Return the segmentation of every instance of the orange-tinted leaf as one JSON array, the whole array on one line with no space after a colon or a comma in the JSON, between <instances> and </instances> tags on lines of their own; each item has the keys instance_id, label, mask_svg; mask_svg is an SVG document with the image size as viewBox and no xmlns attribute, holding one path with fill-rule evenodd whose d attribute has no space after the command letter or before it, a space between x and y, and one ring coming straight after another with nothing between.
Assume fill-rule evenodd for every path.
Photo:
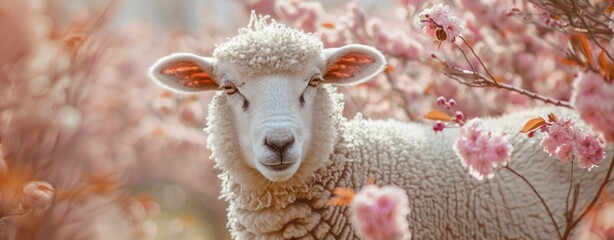
<instances>
[{"instance_id":1,"label":"orange-tinted leaf","mask_svg":"<svg viewBox=\"0 0 614 240\"><path fill-rule=\"evenodd\" d=\"M367 181L367 185L374 185L375 184L375 180L371 177L369 177Z\"/></svg>"},{"instance_id":2,"label":"orange-tinted leaf","mask_svg":"<svg viewBox=\"0 0 614 240\"><path fill-rule=\"evenodd\" d=\"M549 113L548 115L548 119L553 122L556 122L557 120L557 118L555 114L553 113Z\"/></svg>"},{"instance_id":3,"label":"orange-tinted leaf","mask_svg":"<svg viewBox=\"0 0 614 240\"><path fill-rule=\"evenodd\" d=\"M541 117L537 117L528 121L520 131L522 133L524 133L532 131L546 124L546 121Z\"/></svg>"},{"instance_id":4,"label":"orange-tinted leaf","mask_svg":"<svg viewBox=\"0 0 614 240\"><path fill-rule=\"evenodd\" d=\"M426 85L423 91L424 94L426 95L432 93L434 90L434 84L430 83Z\"/></svg>"},{"instance_id":5,"label":"orange-tinted leaf","mask_svg":"<svg viewBox=\"0 0 614 240\"><path fill-rule=\"evenodd\" d=\"M109 176L101 175L94 175L89 178L88 184L94 192L99 193L105 193L110 192L118 188L119 187L116 181L112 180L111 180Z\"/></svg>"},{"instance_id":6,"label":"orange-tinted leaf","mask_svg":"<svg viewBox=\"0 0 614 240\"><path fill-rule=\"evenodd\" d=\"M570 43L572 48L577 55L580 54L586 58L586 61L589 66L592 66L594 61L593 62L593 57L589 41L585 35L581 34L573 34L570 39Z\"/></svg>"},{"instance_id":7,"label":"orange-tinted leaf","mask_svg":"<svg viewBox=\"0 0 614 240\"><path fill-rule=\"evenodd\" d=\"M335 188L333 191L334 197L330 199L327 201L327 205L340 206L349 206L355 194L356 193L352 190L348 188Z\"/></svg>"},{"instance_id":8,"label":"orange-tinted leaf","mask_svg":"<svg viewBox=\"0 0 614 240\"><path fill-rule=\"evenodd\" d=\"M159 95L164 98L169 98L173 96L173 93L169 91L164 91Z\"/></svg>"},{"instance_id":9,"label":"orange-tinted leaf","mask_svg":"<svg viewBox=\"0 0 614 240\"><path fill-rule=\"evenodd\" d=\"M452 121L452 117L450 117L447 113L437 110L432 110L432 111L424 115L423 117L427 119L434 120L448 121Z\"/></svg>"},{"instance_id":10,"label":"orange-tinted leaf","mask_svg":"<svg viewBox=\"0 0 614 240\"><path fill-rule=\"evenodd\" d=\"M502 76L496 76L495 75L494 80L496 83L501 83L505 81L505 78Z\"/></svg>"},{"instance_id":11,"label":"orange-tinted leaf","mask_svg":"<svg viewBox=\"0 0 614 240\"><path fill-rule=\"evenodd\" d=\"M195 221L193 217L188 215L181 215L183 216L179 216L179 218L180 222L186 226L190 226L194 225Z\"/></svg>"},{"instance_id":12,"label":"orange-tinted leaf","mask_svg":"<svg viewBox=\"0 0 614 240\"><path fill-rule=\"evenodd\" d=\"M384 71L386 72L384 73L392 73L390 72L394 71L395 68L392 66L388 64L387 66L386 64L386 67Z\"/></svg>"},{"instance_id":13,"label":"orange-tinted leaf","mask_svg":"<svg viewBox=\"0 0 614 240\"><path fill-rule=\"evenodd\" d=\"M606 55L604 51L601 51L598 58L599 62L599 65L601 68L602 73L608 77L610 79L614 79L614 65L607 55Z\"/></svg>"},{"instance_id":14,"label":"orange-tinted leaf","mask_svg":"<svg viewBox=\"0 0 614 240\"><path fill-rule=\"evenodd\" d=\"M571 57L566 57L561 59L561 62L566 65L572 67L578 65L585 67L585 65L583 63L579 62L575 59Z\"/></svg>"},{"instance_id":15,"label":"orange-tinted leaf","mask_svg":"<svg viewBox=\"0 0 614 240\"><path fill-rule=\"evenodd\" d=\"M183 100L182 104L186 104L198 101L198 96L194 95L192 95L187 97Z\"/></svg>"},{"instance_id":16,"label":"orange-tinted leaf","mask_svg":"<svg viewBox=\"0 0 614 240\"><path fill-rule=\"evenodd\" d=\"M335 28L336 25L334 23L330 22L324 22L320 25L325 28L331 29Z\"/></svg>"},{"instance_id":17,"label":"orange-tinted leaf","mask_svg":"<svg viewBox=\"0 0 614 240\"><path fill-rule=\"evenodd\" d=\"M614 10L614 4L610 4L605 10L604 8L604 13L608 15L610 15Z\"/></svg>"},{"instance_id":18,"label":"orange-tinted leaf","mask_svg":"<svg viewBox=\"0 0 614 240\"><path fill-rule=\"evenodd\" d=\"M151 131L150 133L154 136L157 137L163 137L165 136L165 132L162 128L158 127L154 127Z\"/></svg>"}]
</instances>

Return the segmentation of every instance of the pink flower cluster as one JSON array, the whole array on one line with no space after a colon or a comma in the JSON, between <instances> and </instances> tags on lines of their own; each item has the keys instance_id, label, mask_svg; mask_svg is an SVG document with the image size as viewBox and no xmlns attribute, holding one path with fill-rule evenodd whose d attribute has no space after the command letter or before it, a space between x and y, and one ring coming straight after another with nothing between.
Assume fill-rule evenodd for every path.
<instances>
[{"instance_id":1,"label":"pink flower cluster","mask_svg":"<svg viewBox=\"0 0 614 240\"><path fill-rule=\"evenodd\" d=\"M546 134L546 136L541 143L545 151L551 155L555 155L561 161L565 163L569 162L576 158L579 159L579 167L585 169L589 170L598 165L605 158L604 143L596 137L575 127L572 120L564 118L558 118L560 119L549 120L546 125L542 126L541 128Z\"/></svg>"},{"instance_id":2,"label":"pink flower cluster","mask_svg":"<svg viewBox=\"0 0 614 240\"><path fill-rule=\"evenodd\" d=\"M510 160L513 147L506 135L489 132L485 129L482 119L478 118L473 118L468 121L461 129L459 136L453 144L453 149L459 157L464 167L468 167L470 175L479 180L483 180L484 178L491 179L494 175L493 168L506 166Z\"/></svg>"},{"instance_id":3,"label":"pink flower cluster","mask_svg":"<svg viewBox=\"0 0 614 240\"><path fill-rule=\"evenodd\" d=\"M433 39L441 41L450 40L448 41L455 42L456 37L460 36L461 32L464 28L459 18L452 16L449 7L440 3L435 5L431 8L427 8L423 10L420 14L421 24L422 24L424 33L432 37Z\"/></svg>"},{"instance_id":4,"label":"pink flower cluster","mask_svg":"<svg viewBox=\"0 0 614 240\"><path fill-rule=\"evenodd\" d=\"M594 73L581 73L575 81L574 85L574 90L571 97L572 103L580 114L580 116L583 120L592 125L593 129L600 131L603 135L606 142L614 142L614 83L607 83L601 75Z\"/></svg>"},{"instance_id":5,"label":"pink flower cluster","mask_svg":"<svg viewBox=\"0 0 614 240\"><path fill-rule=\"evenodd\" d=\"M350 207L351 220L354 227L363 238L369 240L381 240L385 239L390 240L408 239L412 236L409 230L407 218L410 212L408 196L404 190L395 186L390 186L378 187L374 185L367 185L360 190L353 198Z\"/></svg>"}]
</instances>

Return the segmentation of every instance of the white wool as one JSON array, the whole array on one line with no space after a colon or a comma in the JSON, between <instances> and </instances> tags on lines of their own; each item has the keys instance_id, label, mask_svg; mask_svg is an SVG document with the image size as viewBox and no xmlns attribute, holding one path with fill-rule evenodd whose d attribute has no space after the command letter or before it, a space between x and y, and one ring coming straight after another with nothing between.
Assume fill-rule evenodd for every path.
<instances>
[{"instance_id":1,"label":"white wool","mask_svg":"<svg viewBox=\"0 0 614 240\"><path fill-rule=\"evenodd\" d=\"M323 49L323 44L319 37L311 33L306 33L301 30L288 27L272 20L269 24L269 16L257 16L253 10L248 26L239 30L239 35L230 38L225 42L217 46L212 55L219 60L231 63L244 69L251 75L259 75L283 72L294 72L304 67L309 59L319 55Z\"/></svg>"},{"instance_id":2,"label":"white wool","mask_svg":"<svg viewBox=\"0 0 614 240\"><path fill-rule=\"evenodd\" d=\"M375 121L358 118L348 121L341 116L342 100L333 88L319 88L315 114L319 124L314 133L314 142L321 143L311 151L321 155L311 157L288 182L277 183L268 181L256 171L246 165L236 149L237 133L232 130L232 116L224 95L217 95L211 105L208 125L209 143L217 167L222 170L223 189L222 198L229 202L228 214L231 233L234 239L356 239L355 233L349 222L347 208L325 205L335 188L344 187L358 190L372 178L379 185L394 184L407 190L410 197L412 211L410 222L413 236L417 239L498 239L503 238L548 239L556 236L544 209L530 189L516 177L503 170L497 171L494 179L484 182L478 181L469 176L450 147L457 134L456 130L445 130L445 135L437 135L426 125L393 121ZM570 165L564 165L546 154L539 145L540 136L531 139L511 131L514 150L510 166L528 178L536 187L554 212L555 218L562 225ZM487 126L503 130L516 129L528 119L551 112L571 114L572 112L556 108L546 108L485 120ZM576 168L573 182L582 184L582 192L578 206L584 206L596 191L598 183L606 168L601 167L589 172ZM602 165L608 166L612 150ZM308 173L317 168L313 174Z\"/></svg>"}]
</instances>

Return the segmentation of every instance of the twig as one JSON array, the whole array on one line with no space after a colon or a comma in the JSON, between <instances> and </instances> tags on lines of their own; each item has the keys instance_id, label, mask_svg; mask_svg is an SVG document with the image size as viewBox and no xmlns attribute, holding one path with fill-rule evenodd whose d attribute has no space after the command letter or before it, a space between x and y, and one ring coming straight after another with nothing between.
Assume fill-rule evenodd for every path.
<instances>
[{"instance_id":1,"label":"twig","mask_svg":"<svg viewBox=\"0 0 614 240\"><path fill-rule=\"evenodd\" d=\"M468 58L465 52L458 44L454 43L455 46L460 50L464 57L464 58L471 68L472 70L472 72L476 72L476 71L473 65Z\"/></svg>"},{"instance_id":2,"label":"twig","mask_svg":"<svg viewBox=\"0 0 614 240\"><path fill-rule=\"evenodd\" d=\"M539 199L546 210L550 218L559 238L561 238L561 232L560 234L559 229L558 225L554 219L553 215L548 206L542 197L539 193L529 181L523 176L508 166L505 166L505 168L523 180L531 189Z\"/></svg>"},{"instance_id":3,"label":"twig","mask_svg":"<svg viewBox=\"0 0 614 240\"><path fill-rule=\"evenodd\" d=\"M390 73L385 72L386 79L389 83L391 86L391 90L396 93L401 97L403 102L404 107L403 105L401 108L409 120L416 120L416 117L409 111L408 107L411 106L411 105L405 96L406 95L404 91L396 86L396 85L390 74Z\"/></svg>"},{"instance_id":4,"label":"twig","mask_svg":"<svg viewBox=\"0 0 614 240\"><path fill-rule=\"evenodd\" d=\"M481 59L475 52L471 45L461 36L459 36L460 40L461 38L467 47L468 46L471 51L473 54L477 59L487 74L493 81L493 82L495 85L499 85L499 84L495 79L495 78L488 70L484 64Z\"/></svg>"},{"instance_id":5,"label":"twig","mask_svg":"<svg viewBox=\"0 0 614 240\"><path fill-rule=\"evenodd\" d=\"M610 180L610 177L614 168L614 157L613 157L609 167L605 178L599 188L599 189L590 203L581 215L574 221L569 225L567 226L564 234L562 238L560 239L568 239L573 229L587 214L594 206L601 196L601 194Z\"/></svg>"},{"instance_id":6,"label":"twig","mask_svg":"<svg viewBox=\"0 0 614 240\"><path fill-rule=\"evenodd\" d=\"M571 222L571 221L573 218L573 212L574 214L577 206L577 205L579 197L580 191L580 184L576 184L575 189L574 187L574 192L572 204L570 222L569 224L568 222L567 227Z\"/></svg>"},{"instance_id":7,"label":"twig","mask_svg":"<svg viewBox=\"0 0 614 240\"><path fill-rule=\"evenodd\" d=\"M565 203L566 203L566 209L565 207L566 212L565 214L566 220L566 224L568 225L572 222L573 218L574 211L569 211L569 198L571 193L573 182L573 158L570 164L570 182L568 191Z\"/></svg>"},{"instance_id":8,"label":"twig","mask_svg":"<svg viewBox=\"0 0 614 240\"><path fill-rule=\"evenodd\" d=\"M495 79L490 79L482 74L459 68L451 65L444 61L443 62L448 69L454 70L454 71L443 73L447 76L455 80L464 85L471 87L493 87L506 90L515 92L543 102L567 108L574 109L569 102L555 99L544 96L531 91L520 88L504 83L496 83ZM463 81L457 77L468 78L473 78L471 82ZM455 75L455 78L451 77Z\"/></svg>"},{"instance_id":9,"label":"twig","mask_svg":"<svg viewBox=\"0 0 614 240\"><path fill-rule=\"evenodd\" d=\"M593 41L606 55L610 60L614 62L614 60L607 50L602 46L596 38L595 34L591 29L586 22L584 18L580 17L579 18L580 20L586 29L587 29L590 36ZM579 15L578 10L574 1L572 1L572 5L575 12ZM593 53L586 53L587 55Z\"/></svg>"}]
</instances>

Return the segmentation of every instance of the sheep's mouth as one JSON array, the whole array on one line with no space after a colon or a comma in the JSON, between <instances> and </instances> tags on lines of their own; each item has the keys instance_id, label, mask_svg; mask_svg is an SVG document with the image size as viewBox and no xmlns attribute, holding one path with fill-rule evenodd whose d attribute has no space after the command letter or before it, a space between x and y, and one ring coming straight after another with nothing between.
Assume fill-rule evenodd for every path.
<instances>
[{"instance_id":1,"label":"sheep's mouth","mask_svg":"<svg viewBox=\"0 0 614 240\"><path fill-rule=\"evenodd\" d=\"M287 169L291 167L294 163L281 163L279 164L271 165L263 164L266 168L275 171L282 171Z\"/></svg>"}]
</instances>

